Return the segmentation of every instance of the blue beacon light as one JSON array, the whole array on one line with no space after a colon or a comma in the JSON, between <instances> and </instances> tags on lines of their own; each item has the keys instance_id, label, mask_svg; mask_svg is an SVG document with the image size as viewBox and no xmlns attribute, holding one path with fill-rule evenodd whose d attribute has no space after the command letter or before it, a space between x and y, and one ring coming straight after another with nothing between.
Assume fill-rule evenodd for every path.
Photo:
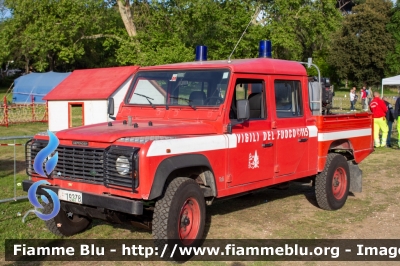
<instances>
[{"instance_id":1,"label":"blue beacon light","mask_svg":"<svg viewBox=\"0 0 400 266\"><path fill-rule=\"evenodd\" d=\"M259 58L272 58L272 45L270 40L261 40L259 43Z\"/></svg>"},{"instance_id":2,"label":"blue beacon light","mask_svg":"<svg viewBox=\"0 0 400 266\"><path fill-rule=\"evenodd\" d=\"M196 46L195 53L196 55L195 60L198 61L207 61L207 46L199 45L200 46Z\"/></svg>"}]
</instances>

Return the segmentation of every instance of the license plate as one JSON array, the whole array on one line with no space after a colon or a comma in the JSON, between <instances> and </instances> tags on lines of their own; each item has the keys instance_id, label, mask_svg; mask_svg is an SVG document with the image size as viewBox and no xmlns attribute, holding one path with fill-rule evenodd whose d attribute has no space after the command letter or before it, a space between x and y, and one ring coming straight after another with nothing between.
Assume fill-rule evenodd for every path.
<instances>
[{"instance_id":1,"label":"license plate","mask_svg":"<svg viewBox=\"0 0 400 266\"><path fill-rule=\"evenodd\" d=\"M58 191L58 196L60 200L68 201L71 202L75 203L82 204L82 193L69 191L60 189Z\"/></svg>"}]
</instances>

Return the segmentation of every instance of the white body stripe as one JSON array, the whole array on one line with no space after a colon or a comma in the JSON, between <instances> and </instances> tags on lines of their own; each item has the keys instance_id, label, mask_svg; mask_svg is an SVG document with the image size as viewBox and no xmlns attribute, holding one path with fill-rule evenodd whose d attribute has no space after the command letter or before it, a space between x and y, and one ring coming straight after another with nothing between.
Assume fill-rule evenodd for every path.
<instances>
[{"instance_id":1,"label":"white body stripe","mask_svg":"<svg viewBox=\"0 0 400 266\"><path fill-rule=\"evenodd\" d=\"M237 144L236 135L232 134L233 135L223 135L211 136L193 137L183 138L163 140L157 140L152 143L147 153L147 157L156 156L168 155L179 154L217 150L232 148L236 148ZM170 153L165 152L168 149L170 149Z\"/></svg>"},{"instance_id":2,"label":"white body stripe","mask_svg":"<svg viewBox=\"0 0 400 266\"><path fill-rule=\"evenodd\" d=\"M236 148L237 146L237 135L235 134L228 134L224 136L228 137L227 138L229 143L228 142L229 147L227 148Z\"/></svg>"},{"instance_id":3,"label":"white body stripe","mask_svg":"<svg viewBox=\"0 0 400 266\"><path fill-rule=\"evenodd\" d=\"M350 138L355 137L359 137L368 136L372 135L372 131L369 127L368 129L364 129L350 130L334 132L324 133L318 133L318 141L328 141L333 140Z\"/></svg>"},{"instance_id":4,"label":"white body stripe","mask_svg":"<svg viewBox=\"0 0 400 266\"><path fill-rule=\"evenodd\" d=\"M318 135L318 128L315 126L307 126L307 127L309 131L309 137L317 137Z\"/></svg>"},{"instance_id":5,"label":"white body stripe","mask_svg":"<svg viewBox=\"0 0 400 266\"><path fill-rule=\"evenodd\" d=\"M225 134L223 135L205 136L160 140L156 140L152 142L147 153L147 157L171 155L198 152L227 149L236 148L237 146L237 134ZM325 141L350 138L355 137L369 136L372 134L371 129L366 129L350 130L325 133L318 133L318 128L315 126L307 126L309 133L309 137L318 137L318 141ZM167 149L169 149L170 153L167 153Z\"/></svg>"}]
</instances>

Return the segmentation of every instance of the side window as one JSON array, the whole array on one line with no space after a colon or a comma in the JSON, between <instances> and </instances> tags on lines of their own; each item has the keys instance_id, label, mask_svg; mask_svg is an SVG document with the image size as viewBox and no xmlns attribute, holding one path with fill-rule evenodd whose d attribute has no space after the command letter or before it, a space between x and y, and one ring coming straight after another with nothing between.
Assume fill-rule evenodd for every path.
<instances>
[{"instance_id":1,"label":"side window","mask_svg":"<svg viewBox=\"0 0 400 266\"><path fill-rule=\"evenodd\" d=\"M301 88L300 81L286 80L275 80L274 85L275 94L276 110L278 118L287 118L298 117L303 115L303 109L301 95Z\"/></svg>"},{"instance_id":2,"label":"side window","mask_svg":"<svg viewBox=\"0 0 400 266\"><path fill-rule=\"evenodd\" d=\"M263 80L243 79L237 79L235 85L235 89L234 96L232 100L231 108L230 113L230 119L236 119L237 115L236 102L237 100L248 99L249 103L250 111L250 120L260 119L264 119L266 117L265 94L265 86Z\"/></svg>"}]
</instances>

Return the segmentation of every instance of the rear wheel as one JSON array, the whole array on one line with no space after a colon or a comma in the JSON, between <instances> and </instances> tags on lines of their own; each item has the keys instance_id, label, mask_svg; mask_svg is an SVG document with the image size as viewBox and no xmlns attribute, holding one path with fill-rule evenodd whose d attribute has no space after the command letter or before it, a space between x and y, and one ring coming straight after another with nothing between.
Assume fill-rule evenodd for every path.
<instances>
[{"instance_id":1,"label":"rear wheel","mask_svg":"<svg viewBox=\"0 0 400 266\"><path fill-rule=\"evenodd\" d=\"M152 234L157 244L157 240L171 240L185 246L198 246L203 236L205 224L205 200L202 192L198 184L192 179L182 177L178 177L169 184L162 198L156 202L153 217L153 223Z\"/></svg>"},{"instance_id":2,"label":"rear wheel","mask_svg":"<svg viewBox=\"0 0 400 266\"><path fill-rule=\"evenodd\" d=\"M322 209L329 210L336 210L341 208L345 203L347 199L349 190L350 178L349 167L347 161L345 157L339 154L332 153L328 154L326 164L324 170L319 174L317 176L315 180L315 187L316 197L318 204Z\"/></svg>"},{"instance_id":3,"label":"rear wheel","mask_svg":"<svg viewBox=\"0 0 400 266\"><path fill-rule=\"evenodd\" d=\"M79 233L83 231L88 227L91 222L89 218L75 214L71 212L66 212L62 209L60 209L59 213L53 218L49 220L45 221L47 228L54 234L60 236L71 236L75 234ZM53 209L53 205L54 204L50 203L44 206L43 213L50 213Z\"/></svg>"}]
</instances>

